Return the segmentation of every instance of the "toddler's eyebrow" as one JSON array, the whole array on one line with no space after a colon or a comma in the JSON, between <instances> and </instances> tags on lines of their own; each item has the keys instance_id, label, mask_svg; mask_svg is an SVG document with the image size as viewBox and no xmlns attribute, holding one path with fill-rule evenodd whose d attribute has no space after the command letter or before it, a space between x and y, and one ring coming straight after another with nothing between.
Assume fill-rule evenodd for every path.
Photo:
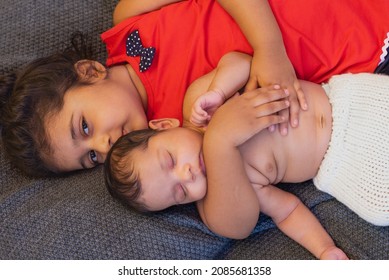
<instances>
[{"instance_id":1,"label":"toddler's eyebrow","mask_svg":"<svg viewBox=\"0 0 389 280\"><path fill-rule=\"evenodd\" d=\"M76 135L73 124L73 115L72 113L70 120L70 124L69 124L71 136L73 140L76 140Z\"/></svg>"}]
</instances>

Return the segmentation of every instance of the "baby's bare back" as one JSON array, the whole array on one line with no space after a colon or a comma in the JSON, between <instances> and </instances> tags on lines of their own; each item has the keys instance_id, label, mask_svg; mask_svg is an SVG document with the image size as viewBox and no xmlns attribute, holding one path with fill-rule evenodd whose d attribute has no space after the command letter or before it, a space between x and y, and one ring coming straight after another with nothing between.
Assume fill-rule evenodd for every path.
<instances>
[{"instance_id":1,"label":"baby's bare back","mask_svg":"<svg viewBox=\"0 0 389 280\"><path fill-rule=\"evenodd\" d=\"M300 111L300 120L298 128L289 128L289 132L287 136L282 136L278 131L272 132L264 130L240 147L243 156L245 161L245 165L249 178L254 185L264 186L270 184L276 184L280 182L301 182L313 178L316 174L327 149L331 137L332 125L331 107L322 86L308 82L301 81L309 107L308 111Z\"/></svg>"}]
</instances>

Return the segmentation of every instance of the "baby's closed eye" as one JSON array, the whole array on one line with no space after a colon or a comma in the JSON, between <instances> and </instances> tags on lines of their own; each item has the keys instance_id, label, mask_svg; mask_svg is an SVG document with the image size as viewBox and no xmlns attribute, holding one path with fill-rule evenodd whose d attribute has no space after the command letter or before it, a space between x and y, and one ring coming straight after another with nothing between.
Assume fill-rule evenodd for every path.
<instances>
[{"instance_id":1,"label":"baby's closed eye","mask_svg":"<svg viewBox=\"0 0 389 280\"><path fill-rule=\"evenodd\" d=\"M182 204L185 200L186 196L185 188L180 184L176 184L173 189L173 192L174 200L178 206L178 204Z\"/></svg>"}]
</instances>

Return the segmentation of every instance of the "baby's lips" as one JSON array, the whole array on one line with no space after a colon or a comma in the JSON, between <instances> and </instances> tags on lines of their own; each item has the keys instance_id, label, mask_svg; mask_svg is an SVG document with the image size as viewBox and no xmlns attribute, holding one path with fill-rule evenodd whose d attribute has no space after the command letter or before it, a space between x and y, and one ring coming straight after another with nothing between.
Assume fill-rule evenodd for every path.
<instances>
[{"instance_id":1,"label":"baby's lips","mask_svg":"<svg viewBox=\"0 0 389 280\"><path fill-rule=\"evenodd\" d=\"M204 175L205 177L206 175L206 170L204 161L202 153L201 152L199 158L200 166L201 170Z\"/></svg>"}]
</instances>

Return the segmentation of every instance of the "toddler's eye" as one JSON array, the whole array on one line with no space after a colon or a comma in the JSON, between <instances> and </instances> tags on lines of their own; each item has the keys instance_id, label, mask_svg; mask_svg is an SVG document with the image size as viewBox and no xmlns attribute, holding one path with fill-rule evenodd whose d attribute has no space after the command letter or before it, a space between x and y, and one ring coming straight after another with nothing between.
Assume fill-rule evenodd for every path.
<instances>
[{"instance_id":1,"label":"toddler's eye","mask_svg":"<svg viewBox=\"0 0 389 280\"><path fill-rule=\"evenodd\" d=\"M89 153L90 161L91 159L92 163L96 165L97 163L98 165L98 161L96 153L94 150L91 150Z\"/></svg>"},{"instance_id":2,"label":"toddler's eye","mask_svg":"<svg viewBox=\"0 0 389 280\"><path fill-rule=\"evenodd\" d=\"M85 135L89 135L89 130L88 125L85 120L86 119L82 119L82 129Z\"/></svg>"}]
</instances>

